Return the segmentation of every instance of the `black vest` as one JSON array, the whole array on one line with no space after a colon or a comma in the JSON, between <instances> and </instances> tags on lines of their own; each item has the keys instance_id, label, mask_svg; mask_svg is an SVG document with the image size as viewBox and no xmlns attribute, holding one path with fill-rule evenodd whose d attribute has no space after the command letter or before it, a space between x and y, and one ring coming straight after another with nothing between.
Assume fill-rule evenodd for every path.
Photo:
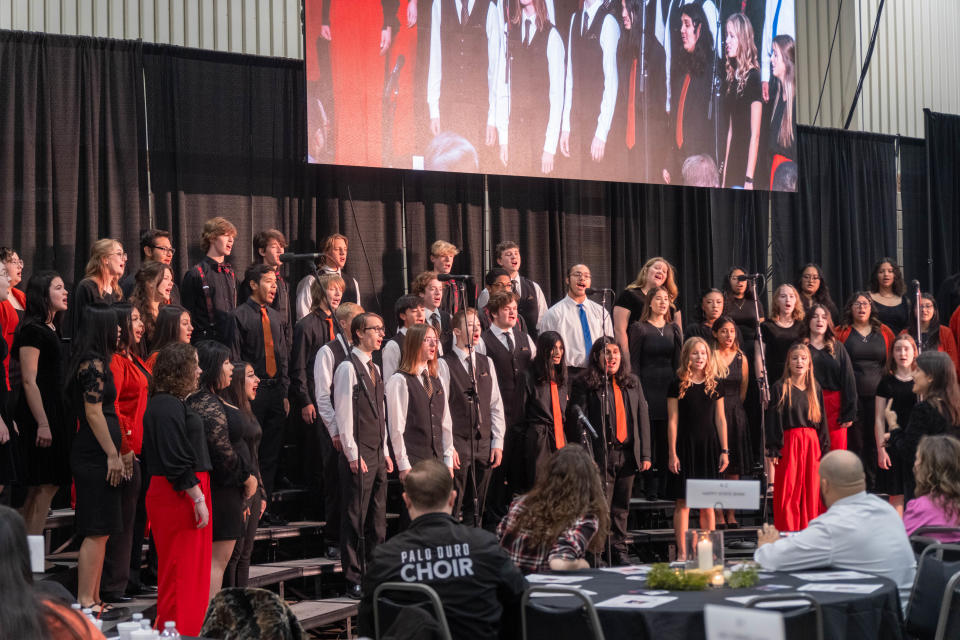
<instances>
[{"instance_id":1,"label":"black vest","mask_svg":"<svg viewBox=\"0 0 960 640\"><path fill-rule=\"evenodd\" d=\"M549 66L547 46L554 25L548 23L543 29L537 30L529 45L524 45L524 32L526 19L522 18L518 24L512 25L508 33L508 50L511 82L510 97L509 139L511 155L522 146L530 148L522 150L535 165L538 173L550 111L549 93L550 89Z\"/></svg>"},{"instance_id":2,"label":"black vest","mask_svg":"<svg viewBox=\"0 0 960 640\"><path fill-rule=\"evenodd\" d=\"M354 412L354 436L358 447L368 450L382 452L386 432L384 383L378 374L376 384L371 380L368 368L355 355L351 354L350 359L357 377L357 383L353 392Z\"/></svg>"},{"instance_id":3,"label":"black vest","mask_svg":"<svg viewBox=\"0 0 960 640\"><path fill-rule=\"evenodd\" d=\"M600 35L606 15L613 15L604 3L597 11L586 32L581 35L581 26L583 19L583 10L576 12L572 21L572 31L570 39L573 86L573 100L570 112L571 128L582 127L580 134L588 143L593 139L600 113L600 106L604 88L603 53L600 43Z\"/></svg>"},{"instance_id":4,"label":"black vest","mask_svg":"<svg viewBox=\"0 0 960 640\"><path fill-rule=\"evenodd\" d=\"M421 460L433 458L442 461L444 449L442 439L442 422L446 398L439 378L431 378L433 390L432 396L428 396L419 376L399 371L404 377L407 384L408 398L407 413L403 438L409 462L412 466Z\"/></svg>"},{"instance_id":5,"label":"black vest","mask_svg":"<svg viewBox=\"0 0 960 640\"><path fill-rule=\"evenodd\" d=\"M524 319L528 333L535 338L537 334L536 328L539 321L539 304L536 291L536 287L534 282L522 276L518 275L521 287L521 291L520 298L518 302L518 315Z\"/></svg>"},{"instance_id":6,"label":"black vest","mask_svg":"<svg viewBox=\"0 0 960 640\"><path fill-rule=\"evenodd\" d=\"M447 127L455 126L463 109L469 108L469 112L480 111L485 115L488 107L488 93L487 72L488 62L486 21L490 3L485 0L475 0L473 10L465 24L460 25L459 14L454 0L441 0L441 74L440 117L447 122Z\"/></svg>"},{"instance_id":7,"label":"black vest","mask_svg":"<svg viewBox=\"0 0 960 640\"><path fill-rule=\"evenodd\" d=\"M344 347L340 340L336 340L329 343L328 344L334 356L333 372L335 373L340 364L346 360L348 356L348 351L344 349ZM336 406L335 383L332 377L330 394L331 402L334 407Z\"/></svg>"},{"instance_id":8,"label":"black vest","mask_svg":"<svg viewBox=\"0 0 960 640\"><path fill-rule=\"evenodd\" d=\"M406 333L400 333L399 331L389 340L397 344L398 349L402 359L403 346L405 341Z\"/></svg>"},{"instance_id":9,"label":"black vest","mask_svg":"<svg viewBox=\"0 0 960 640\"><path fill-rule=\"evenodd\" d=\"M493 361L497 376L504 407L505 421L508 426L522 424L524 417L524 413L521 397L522 375L529 365L533 356L529 346L528 335L515 326L512 331L512 335L515 347L514 353L510 354L502 341L489 329L482 333L481 338L485 342L487 356Z\"/></svg>"},{"instance_id":10,"label":"black vest","mask_svg":"<svg viewBox=\"0 0 960 640\"><path fill-rule=\"evenodd\" d=\"M490 372L490 360L481 354L475 354L476 365L475 372L480 413L479 429L480 435L478 440L474 431L472 400L467 397L466 392L471 388L471 380L458 355L451 352L442 357L447 363L450 374L449 405L453 427L453 435L455 447L460 455L462 465L467 463L473 443L478 443L475 452L479 459L488 460L491 443L492 422L490 412L493 381Z\"/></svg>"}]
</instances>

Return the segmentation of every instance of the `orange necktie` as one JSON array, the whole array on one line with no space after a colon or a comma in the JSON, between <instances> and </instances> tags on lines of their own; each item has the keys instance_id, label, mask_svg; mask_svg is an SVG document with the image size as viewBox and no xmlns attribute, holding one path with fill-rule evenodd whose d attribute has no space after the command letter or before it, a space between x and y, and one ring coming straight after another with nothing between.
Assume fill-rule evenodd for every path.
<instances>
[{"instance_id":1,"label":"orange necktie","mask_svg":"<svg viewBox=\"0 0 960 640\"><path fill-rule=\"evenodd\" d=\"M635 102L636 96L636 76L638 61L635 57L632 64L629 81L629 97L627 117L626 145L630 150L635 146L636 114Z\"/></svg>"},{"instance_id":2,"label":"orange necktie","mask_svg":"<svg viewBox=\"0 0 960 640\"><path fill-rule=\"evenodd\" d=\"M681 92L677 114L677 118L676 141L678 149L683 149L683 122L685 103L686 98L691 79L689 72L684 79L683 86Z\"/></svg>"},{"instance_id":3,"label":"orange necktie","mask_svg":"<svg viewBox=\"0 0 960 640\"><path fill-rule=\"evenodd\" d=\"M616 418L616 437L618 442L625 442L627 438L627 429L625 409L622 392L614 377L612 378L614 394Z\"/></svg>"},{"instance_id":4,"label":"orange necktie","mask_svg":"<svg viewBox=\"0 0 960 640\"><path fill-rule=\"evenodd\" d=\"M336 338L334 327L333 318L331 317L327 317L326 320L329 330L329 341L335 340Z\"/></svg>"},{"instance_id":5,"label":"orange necktie","mask_svg":"<svg viewBox=\"0 0 960 640\"><path fill-rule=\"evenodd\" d=\"M268 376L272 378L276 375L277 371L274 348L274 343L272 334L271 325L267 312L266 307L261 307L261 322L263 331L264 343L264 349L266 364L266 372Z\"/></svg>"},{"instance_id":6,"label":"orange necktie","mask_svg":"<svg viewBox=\"0 0 960 640\"><path fill-rule=\"evenodd\" d=\"M551 395L555 442L558 450L562 448L565 444L563 428L562 411L560 405L558 389L556 382L551 382Z\"/></svg>"}]
</instances>

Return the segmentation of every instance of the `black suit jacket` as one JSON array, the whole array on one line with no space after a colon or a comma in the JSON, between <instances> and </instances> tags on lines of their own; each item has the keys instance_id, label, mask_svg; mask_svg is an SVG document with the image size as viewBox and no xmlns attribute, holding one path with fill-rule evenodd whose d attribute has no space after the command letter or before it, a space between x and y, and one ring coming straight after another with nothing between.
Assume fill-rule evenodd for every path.
<instances>
[{"instance_id":1,"label":"black suit jacket","mask_svg":"<svg viewBox=\"0 0 960 640\"><path fill-rule=\"evenodd\" d=\"M628 374L635 384L631 387L620 386L631 419L628 428L631 432L634 456L637 463L651 460L651 445L648 406L639 380L634 374ZM581 428L572 407L576 404L580 406L601 438L603 405L602 398L602 388L591 389L586 386L585 377L582 375L573 380L567 412L567 436L569 441L579 442L581 438ZM607 442L610 447L615 433L612 410L607 417ZM598 438L593 440L593 448L596 455L602 450L602 440ZM613 398L612 383L608 390L608 401L612 406ZM599 465L603 458L597 455Z\"/></svg>"}]
</instances>

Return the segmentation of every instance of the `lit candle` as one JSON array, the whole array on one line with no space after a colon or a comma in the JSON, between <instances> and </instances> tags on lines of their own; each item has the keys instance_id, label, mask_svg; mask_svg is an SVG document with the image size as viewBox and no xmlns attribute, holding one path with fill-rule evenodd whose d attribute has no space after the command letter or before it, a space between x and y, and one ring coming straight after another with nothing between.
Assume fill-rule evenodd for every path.
<instances>
[{"instance_id":1,"label":"lit candle","mask_svg":"<svg viewBox=\"0 0 960 640\"><path fill-rule=\"evenodd\" d=\"M724 586L725 581L724 576L722 572L718 572L713 575L711 581L712 585L716 587L720 587Z\"/></svg>"},{"instance_id":2,"label":"lit candle","mask_svg":"<svg viewBox=\"0 0 960 640\"><path fill-rule=\"evenodd\" d=\"M708 537L705 537L697 543L698 568L701 570L709 570L713 568L713 545Z\"/></svg>"}]
</instances>

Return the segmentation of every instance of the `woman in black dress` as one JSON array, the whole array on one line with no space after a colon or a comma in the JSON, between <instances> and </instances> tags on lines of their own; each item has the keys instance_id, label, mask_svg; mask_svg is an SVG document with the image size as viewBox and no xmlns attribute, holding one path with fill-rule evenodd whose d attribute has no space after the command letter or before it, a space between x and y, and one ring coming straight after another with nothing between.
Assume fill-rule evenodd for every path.
<instances>
[{"instance_id":1,"label":"woman in black dress","mask_svg":"<svg viewBox=\"0 0 960 640\"><path fill-rule=\"evenodd\" d=\"M9 409L9 398L7 368L0 365L0 493L8 485L16 482L16 459L13 453L16 445L14 424ZM0 261L0 301L5 301L8 297L12 282L5 264ZM9 352L8 344L5 339L0 339L0 362L6 362ZM6 334L5 327L0 325L0 334Z\"/></svg>"},{"instance_id":2,"label":"woman in black dress","mask_svg":"<svg viewBox=\"0 0 960 640\"><path fill-rule=\"evenodd\" d=\"M787 352L792 345L800 340L804 331L804 311L799 302L799 296L795 288L789 284L781 284L774 293L770 318L764 321L761 326L768 381L779 380L786 370ZM763 372L758 339L754 351L755 371Z\"/></svg>"},{"instance_id":3,"label":"woman in black dress","mask_svg":"<svg viewBox=\"0 0 960 640\"><path fill-rule=\"evenodd\" d=\"M234 369L231 384L219 392L226 410L231 443L244 464L256 477L258 485L257 491L244 503L244 524L224 574L223 582L225 587L246 587L249 579L249 569L258 522L266 509L266 494L262 484L259 465L258 452L263 430L251 409L250 403L255 397L260 380L255 374L253 366L245 362L233 362Z\"/></svg>"},{"instance_id":4,"label":"woman in black dress","mask_svg":"<svg viewBox=\"0 0 960 640\"><path fill-rule=\"evenodd\" d=\"M730 453L729 465L723 477L737 481L744 475L751 475L754 471L754 460L749 423L744 406L749 376L747 358L740 348L736 324L729 316L723 316L713 324L714 353L717 363L717 374L718 390L723 400ZM728 527L738 526L733 509L725 511L717 510L719 524Z\"/></svg>"},{"instance_id":5,"label":"woman in black dress","mask_svg":"<svg viewBox=\"0 0 960 640\"><path fill-rule=\"evenodd\" d=\"M83 607L93 607L101 619L109 608L100 598L100 582L107 539L111 535L119 534L123 530L121 481L132 477L132 458L128 466L121 458L121 426L115 409L116 393L110 363L118 341L118 315L111 307L101 304L92 304L85 309L68 369L67 388L79 425L70 453L70 467L73 474L76 492L75 533L83 538L78 557L78 600Z\"/></svg>"},{"instance_id":6,"label":"woman in black dress","mask_svg":"<svg viewBox=\"0 0 960 640\"><path fill-rule=\"evenodd\" d=\"M726 275L723 282L724 306L724 314L730 317L735 322L740 333L742 342L741 346L749 361L750 366L753 367L753 356L757 332L755 327L764 321L766 312L763 300L754 300L752 292L749 286L749 280L744 269L734 265ZM752 378L757 378L755 372ZM759 309L759 318L756 314Z\"/></svg>"},{"instance_id":7,"label":"woman in black dress","mask_svg":"<svg viewBox=\"0 0 960 640\"><path fill-rule=\"evenodd\" d=\"M772 106L768 140L770 158L770 183L771 189L777 188L777 169L782 165L796 160L796 85L795 62L795 41L790 35L781 34L774 37L772 41L771 64L773 76L777 79L777 94L771 97Z\"/></svg>"},{"instance_id":8,"label":"woman in black dress","mask_svg":"<svg viewBox=\"0 0 960 640\"><path fill-rule=\"evenodd\" d=\"M805 339L810 351L815 378L822 392L824 411L830 435L830 450L847 450L847 430L853 423L856 417L858 398L855 377L851 361L844 345L836 337L836 330L832 321L828 308L820 304L814 304L807 317Z\"/></svg>"},{"instance_id":9,"label":"woman in black dress","mask_svg":"<svg viewBox=\"0 0 960 640\"><path fill-rule=\"evenodd\" d=\"M917 357L912 392L923 399L914 406L909 415L909 419L905 427L899 423L891 424L883 444L896 453L898 460L912 470L915 461L917 448L922 437L926 435L945 434L960 438L960 391L955 370L948 356L941 352L925 352ZM909 502L914 496L914 482L907 481L904 487L904 501ZM895 416L887 414L888 424Z\"/></svg>"},{"instance_id":10,"label":"woman in black dress","mask_svg":"<svg viewBox=\"0 0 960 640\"><path fill-rule=\"evenodd\" d=\"M722 186L753 189L758 157L763 105L760 68L752 24L747 16L742 13L735 13L726 20L725 59L726 72L725 81L725 90L721 120L726 126L726 152L724 161Z\"/></svg>"},{"instance_id":11,"label":"woman in black dress","mask_svg":"<svg viewBox=\"0 0 960 640\"><path fill-rule=\"evenodd\" d=\"M896 335L909 325L911 305L905 295L906 287L901 269L892 258L883 257L873 267L868 286L869 296L873 304L874 313L882 324L887 326Z\"/></svg>"},{"instance_id":12,"label":"woman in black dress","mask_svg":"<svg viewBox=\"0 0 960 640\"><path fill-rule=\"evenodd\" d=\"M837 306L832 299L820 266L814 263L808 263L798 273L794 284L800 295L800 300L805 314L809 315L811 307L816 304L823 305L828 310L832 323L836 324L840 319L840 314Z\"/></svg>"},{"instance_id":13,"label":"woman in black dress","mask_svg":"<svg viewBox=\"0 0 960 640\"><path fill-rule=\"evenodd\" d=\"M679 365L682 337L679 327L667 319L670 306L669 292L663 287L653 287L649 292L646 305L640 319L630 324L629 337L631 370L639 377L648 403L650 424L653 469L643 474L647 500L654 500L658 498L662 482L667 476L667 391Z\"/></svg>"},{"instance_id":14,"label":"woman in black dress","mask_svg":"<svg viewBox=\"0 0 960 640\"><path fill-rule=\"evenodd\" d=\"M858 398L857 418L848 432L848 449L858 454L864 466L868 490L874 490L877 467L877 454L874 433L874 410L876 390L886 366L888 353L894 339L892 332L880 322L873 311L872 300L866 292L858 292L851 297L844 309L842 316L842 324L837 333L838 339L843 342L853 366Z\"/></svg>"},{"instance_id":15,"label":"woman in black dress","mask_svg":"<svg viewBox=\"0 0 960 640\"><path fill-rule=\"evenodd\" d=\"M714 337L713 327L715 322L724 314L724 297L722 292L714 287L703 291L700 299L699 322L688 325L684 334L684 338L699 337L711 344Z\"/></svg>"},{"instance_id":16,"label":"woman in black dress","mask_svg":"<svg viewBox=\"0 0 960 640\"><path fill-rule=\"evenodd\" d=\"M903 516L905 486L914 487L913 465L907 465L884 446L888 429L896 425L908 425L910 414L919 399L913 390L916 367L917 350L916 343L910 335L902 334L894 340L886 375L881 380L877 388L875 404L875 436L878 452L878 461L877 490L890 496L890 503Z\"/></svg>"},{"instance_id":17,"label":"woman in black dress","mask_svg":"<svg viewBox=\"0 0 960 640\"><path fill-rule=\"evenodd\" d=\"M613 312L614 334L622 351L629 348L628 329L631 323L638 321L641 317L645 308L647 295L653 287L664 287L667 291L670 303L674 306L678 296L675 271L671 264L661 257L650 258L643 266L634 282L628 285L624 291L619 294L614 304ZM671 306L671 318L681 327L680 312ZM629 350L625 355L629 360Z\"/></svg>"},{"instance_id":18,"label":"woman in black dress","mask_svg":"<svg viewBox=\"0 0 960 640\"><path fill-rule=\"evenodd\" d=\"M213 509L211 516L213 541L210 586L210 599L221 589L225 569L231 557L237 540L241 537L244 523L245 502L254 494L258 485L257 479L238 452L239 430L235 427L232 434L228 421L226 406L217 393L231 384L234 369L228 348L219 342L204 340L197 345L198 359L202 372L198 384L198 391L187 398L186 405L202 419L212 467L211 476L211 498Z\"/></svg>"},{"instance_id":19,"label":"woman in black dress","mask_svg":"<svg viewBox=\"0 0 960 640\"><path fill-rule=\"evenodd\" d=\"M711 355L709 345L701 338L692 338L684 344L680 358L681 364L667 392L668 416L668 447L670 478L669 493L676 501L673 519L679 560L686 559L685 537L689 519L689 510L685 501L687 479L715 479L728 468L729 454L724 403L716 376L716 361ZM700 509L700 528L712 531L715 527L714 509Z\"/></svg>"},{"instance_id":20,"label":"woman in black dress","mask_svg":"<svg viewBox=\"0 0 960 640\"><path fill-rule=\"evenodd\" d=\"M20 467L20 483L28 488L22 512L30 535L42 535L51 502L59 487L71 483L69 457L75 427L70 418L64 394L64 366L58 322L68 303L68 293L61 277L52 270L34 274L28 282L25 314L16 334L13 351L20 363L22 390L14 416L19 432L18 440Z\"/></svg>"},{"instance_id":21,"label":"woman in black dress","mask_svg":"<svg viewBox=\"0 0 960 640\"><path fill-rule=\"evenodd\" d=\"M84 277L76 286L70 316L71 338L76 341L78 337L77 332L80 326L85 309L91 304L109 304L123 300L123 295L119 282L124 272L127 256L120 242L109 238L103 238L96 241L91 248L90 258L86 266Z\"/></svg>"}]
</instances>

